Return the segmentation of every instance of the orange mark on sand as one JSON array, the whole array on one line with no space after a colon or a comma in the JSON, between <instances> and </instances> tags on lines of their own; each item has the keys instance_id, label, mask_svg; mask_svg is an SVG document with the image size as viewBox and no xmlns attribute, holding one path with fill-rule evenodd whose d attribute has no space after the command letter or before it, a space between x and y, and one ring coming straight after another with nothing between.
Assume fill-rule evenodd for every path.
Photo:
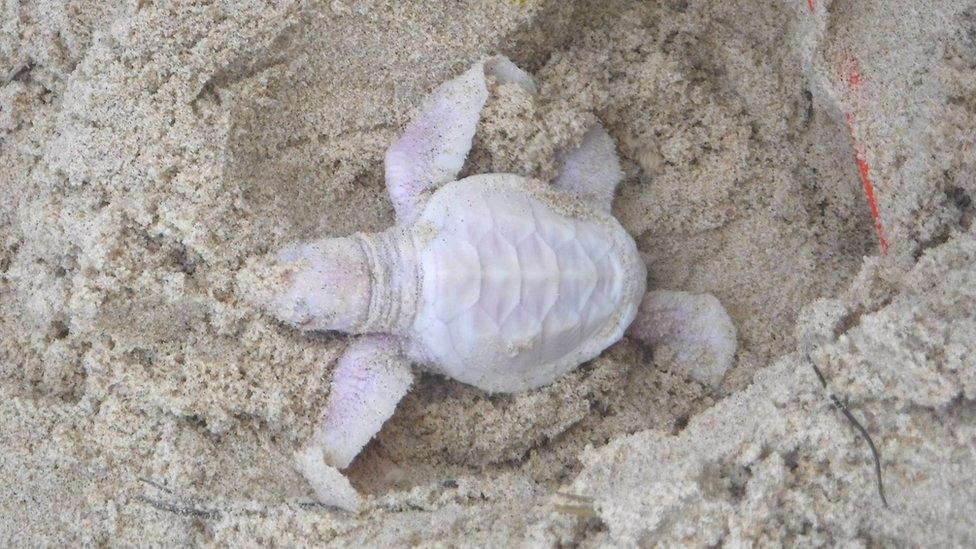
<instances>
[{"instance_id":1,"label":"orange mark on sand","mask_svg":"<svg viewBox=\"0 0 976 549\"><path fill-rule=\"evenodd\" d=\"M856 162L858 166L864 188L877 234L882 255L886 255L889 247L889 244L884 234L883 226L878 205L870 175L870 170L866 155L866 150L857 138L855 128L855 116L851 113L847 113L846 119L854 150Z\"/></svg>"},{"instance_id":2,"label":"orange mark on sand","mask_svg":"<svg viewBox=\"0 0 976 549\"><path fill-rule=\"evenodd\" d=\"M883 226L873 184L870 175L870 169L867 159L867 149L859 140L857 136L857 119L854 112L847 112L845 116L855 154L855 158L857 163L877 234L882 255L887 255L889 244L884 234ZM855 57L851 56L843 62L844 78L856 106L863 102L861 94L861 86L863 82L863 78L859 70L859 63Z\"/></svg>"},{"instance_id":3,"label":"orange mark on sand","mask_svg":"<svg viewBox=\"0 0 976 549\"><path fill-rule=\"evenodd\" d=\"M841 66L844 80L855 99L860 103L863 99L860 94L862 81L862 76L860 72L860 64L858 60L853 54L847 53L841 62Z\"/></svg>"}]
</instances>

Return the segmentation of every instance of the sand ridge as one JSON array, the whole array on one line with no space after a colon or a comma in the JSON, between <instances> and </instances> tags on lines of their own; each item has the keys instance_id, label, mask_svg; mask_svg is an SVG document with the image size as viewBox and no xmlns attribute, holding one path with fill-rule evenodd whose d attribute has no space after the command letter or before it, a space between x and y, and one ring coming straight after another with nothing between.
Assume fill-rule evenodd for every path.
<instances>
[{"instance_id":1,"label":"sand ridge","mask_svg":"<svg viewBox=\"0 0 976 549\"><path fill-rule=\"evenodd\" d=\"M61 0L7 5L0 28L0 343L0 540L15 545L106 544L488 544L812 543L972 544L976 535L975 324L976 239L972 229L976 111L976 11L965 2L771 1L721 3L698 0L637 1L406 3L379 0L162 2ZM512 172L547 180L596 115L617 141L626 177L613 209L648 261L650 287L714 293L724 303L738 328L740 352L722 388L714 391L654 365L653 353L627 340L547 388L515 396L494 396L427 374L348 473L369 499L361 516L316 507L290 460L325 404L333 363L348 342L343 335L297 333L261 314L244 297L258 285L245 267L262 254L293 240L386 228L394 219L382 180L382 156L425 93L483 56L502 52L535 75L540 91L534 101L511 86L494 86L464 173ZM890 509L880 507L869 452L821 391L810 364L816 364L873 434L882 454ZM852 145L852 134L864 149L890 249L882 258ZM850 60L856 59L860 85L850 87Z\"/></svg>"}]
</instances>

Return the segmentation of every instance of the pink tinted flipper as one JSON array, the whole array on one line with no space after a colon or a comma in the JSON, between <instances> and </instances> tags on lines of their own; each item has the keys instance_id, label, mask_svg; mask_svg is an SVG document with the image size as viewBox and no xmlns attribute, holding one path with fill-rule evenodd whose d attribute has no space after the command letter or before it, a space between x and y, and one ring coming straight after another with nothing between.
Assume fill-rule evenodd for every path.
<instances>
[{"instance_id":1,"label":"pink tinted flipper","mask_svg":"<svg viewBox=\"0 0 976 549\"><path fill-rule=\"evenodd\" d=\"M707 385L716 386L721 382L734 357L736 349L736 331L731 319L719 301L713 295L670 291L654 291L646 293L636 318L627 333L654 347L655 356L675 370Z\"/></svg>"},{"instance_id":2,"label":"pink tinted flipper","mask_svg":"<svg viewBox=\"0 0 976 549\"><path fill-rule=\"evenodd\" d=\"M467 157L482 109L489 96L485 75L490 73L499 84L515 84L531 95L536 92L536 86L531 76L520 69L504 56L495 56L483 62L477 62L463 74L443 84L433 91L413 117L399 140L388 149L385 159L386 181L388 192L394 204L398 222L409 223L416 218L430 194L443 184L455 180Z\"/></svg>"},{"instance_id":3,"label":"pink tinted flipper","mask_svg":"<svg viewBox=\"0 0 976 549\"><path fill-rule=\"evenodd\" d=\"M362 449L379 431L410 387L413 378L409 361L403 356L397 339L388 336L371 335L358 338L346 351L339 362L332 385L325 412L309 447L299 454L299 468L315 489L317 497L324 503L345 508L356 507L345 488L336 478L341 476L335 469L345 469Z\"/></svg>"},{"instance_id":4,"label":"pink tinted flipper","mask_svg":"<svg viewBox=\"0 0 976 549\"><path fill-rule=\"evenodd\" d=\"M434 91L411 120L401 138L388 149L385 159L386 185L396 211L398 222L412 222L416 217L428 194L440 185L454 180L460 170L469 151L482 108L488 97L482 62L477 63L461 75L443 84Z\"/></svg>"},{"instance_id":5,"label":"pink tinted flipper","mask_svg":"<svg viewBox=\"0 0 976 549\"><path fill-rule=\"evenodd\" d=\"M581 145L567 154L554 184L558 187L575 194L581 198L588 201L602 211L609 213L616 188L624 176L620 166L614 141L598 122L584 134Z\"/></svg>"}]
</instances>

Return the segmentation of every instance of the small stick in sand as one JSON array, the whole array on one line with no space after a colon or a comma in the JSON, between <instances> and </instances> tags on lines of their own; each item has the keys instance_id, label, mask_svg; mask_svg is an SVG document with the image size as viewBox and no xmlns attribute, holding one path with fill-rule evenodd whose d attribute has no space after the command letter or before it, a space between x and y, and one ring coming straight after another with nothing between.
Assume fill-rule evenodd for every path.
<instances>
[{"instance_id":1,"label":"small stick in sand","mask_svg":"<svg viewBox=\"0 0 976 549\"><path fill-rule=\"evenodd\" d=\"M191 516L210 519L219 518L220 512L216 510L202 508L193 504L187 504L181 505L149 497L143 494L137 496L136 499L142 502L161 510L184 516ZM170 494L175 495L172 490L154 481L144 478L139 478L138 480L159 490Z\"/></svg>"},{"instance_id":2,"label":"small stick in sand","mask_svg":"<svg viewBox=\"0 0 976 549\"><path fill-rule=\"evenodd\" d=\"M879 452L866 428L859 422L835 394L829 391L829 397L833 404L841 410L845 417L854 427L866 441L872 453L879 495L885 508L888 508L888 503L885 495L882 476L880 452ZM813 369L824 389L827 389L827 382L821 370L811 360L811 365Z\"/></svg>"},{"instance_id":3,"label":"small stick in sand","mask_svg":"<svg viewBox=\"0 0 976 549\"><path fill-rule=\"evenodd\" d=\"M158 509L183 516L193 516L203 518L212 519L219 518L220 514L219 511L207 509L201 509L194 506L182 506L172 503L159 500L144 495L140 495L135 498Z\"/></svg>"},{"instance_id":4,"label":"small stick in sand","mask_svg":"<svg viewBox=\"0 0 976 549\"><path fill-rule=\"evenodd\" d=\"M596 512L592 507L571 505L556 504L553 509L558 513L586 518L593 518L598 516Z\"/></svg>"},{"instance_id":5,"label":"small stick in sand","mask_svg":"<svg viewBox=\"0 0 976 549\"><path fill-rule=\"evenodd\" d=\"M556 495L560 496L578 503L579 504L558 504L554 505L554 509L557 513L575 516L585 518L594 518L599 516L593 507L593 497L579 495L563 492L556 492Z\"/></svg>"}]
</instances>

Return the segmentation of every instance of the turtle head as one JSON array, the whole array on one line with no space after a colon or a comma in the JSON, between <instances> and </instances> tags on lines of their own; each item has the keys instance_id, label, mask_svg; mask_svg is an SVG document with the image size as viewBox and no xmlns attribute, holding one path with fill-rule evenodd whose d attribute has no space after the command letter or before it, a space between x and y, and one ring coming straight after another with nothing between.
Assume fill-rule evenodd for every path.
<instances>
[{"instance_id":1,"label":"turtle head","mask_svg":"<svg viewBox=\"0 0 976 549\"><path fill-rule=\"evenodd\" d=\"M275 264L270 268L269 291L263 300L265 308L276 318L303 330L335 330L353 332L364 323L368 313L371 290L371 278L366 257L360 245L352 238L329 238L285 248L278 253Z\"/></svg>"}]
</instances>

